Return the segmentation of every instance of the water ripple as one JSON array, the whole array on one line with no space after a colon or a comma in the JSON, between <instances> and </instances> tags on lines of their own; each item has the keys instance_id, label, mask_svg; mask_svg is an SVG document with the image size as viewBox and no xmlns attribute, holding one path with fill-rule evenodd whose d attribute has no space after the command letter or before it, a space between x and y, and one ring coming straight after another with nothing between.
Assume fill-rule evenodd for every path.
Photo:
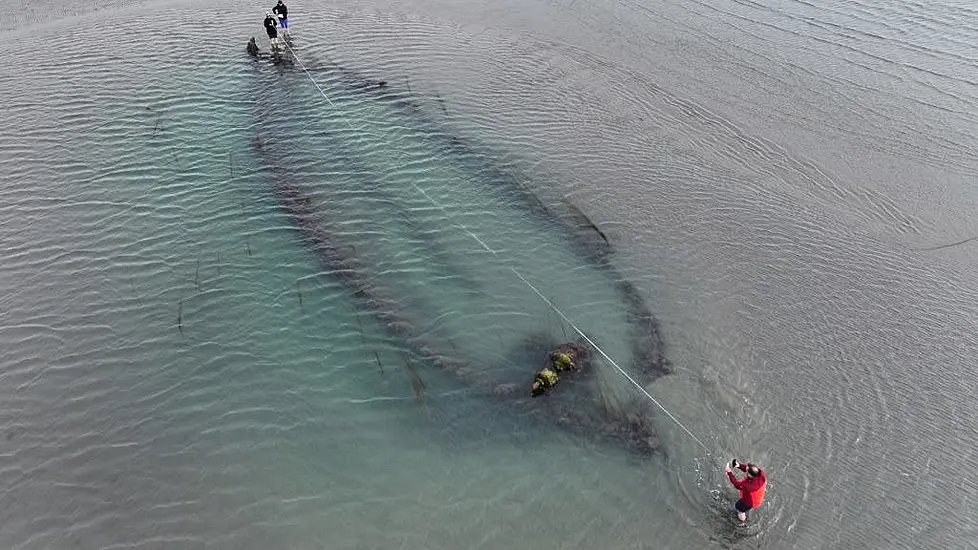
<instances>
[{"instance_id":1,"label":"water ripple","mask_svg":"<svg viewBox=\"0 0 978 550\"><path fill-rule=\"evenodd\" d=\"M307 547L328 533L337 546L511 547L512 536L530 544L586 548L654 540L689 547L692 528L711 529L709 491L721 482L674 460L666 477L474 401L441 372L422 370L429 400L422 407L402 367L403 345L387 329L410 323L414 341L452 341L489 365L521 361L495 342L560 326L516 281L484 288L502 266L464 232L470 228L508 259L539 269L552 289L574 289L573 299L560 296L575 318L589 319L601 345L623 348L596 314L614 308L603 281L586 282L582 265L547 257L554 244L543 234L520 233L529 214L504 218L497 213L516 211L516 200L497 190L534 185L540 191L579 199L622 254L623 269L663 306L690 312L701 325L681 326L671 317L668 332L697 346L676 346L681 372L654 387L701 435L737 451L776 449L763 457L778 477L767 514L769 536L805 545L812 525L864 525L862 515L910 483L891 467L892 441L932 471L965 471L975 435L961 355L976 348L961 318L971 314L971 288L928 263L866 235L865 225L918 236L936 228L934 220L890 189L852 175L871 168L866 151L900 153L908 165L973 174L975 143L974 8L962 3L634 3L614 7L619 22L644 17L687 38L642 34L642 27L603 28L604 50L521 33L503 25L465 23L359 5L344 23L338 6L302 17L302 57L326 86L328 102L299 73L280 75L279 86L304 108L263 118L290 122L277 128L261 124L252 110L255 74L238 38L254 31L253 15L227 9L231 31L203 22L173 27L185 7L111 2L89 7L70 1L25 5L0 17L9 44L29 31L38 47L13 49L6 69L8 131L0 138L0 155L9 184L0 189L0 241L5 249L0 333L6 358L0 400L1 503L10 511L1 540L4 548ZM309 186L331 220L334 236L355 249L371 271L362 279L376 293L418 309L404 320L372 322L334 269L319 265L279 209L249 141L256 132L300 137L282 145L282 164ZM634 49L687 51L692 67L703 49L685 49L692 39L716 46L726 70L680 80L627 62ZM822 135L841 135L861 147L792 144L782 133L762 131L744 112ZM958 520L947 494L961 494L944 480L912 482L929 520L936 510ZM361 101L332 63L353 66L391 85L376 102ZM854 543L874 546L881 531L895 534L886 542L922 547L886 513ZM724 86L730 73L755 82L772 103L726 108L743 98ZM676 529L671 511L650 513L647 487L674 504L690 529ZM526 511L563 501L560 511L529 514L548 526L542 542ZM825 499L844 494L851 507L826 521ZM674 457L698 456L662 425ZM412 181L449 207L449 215L404 183ZM725 91L724 100L708 101L712 92L693 97L682 86ZM524 383L524 364L500 375ZM488 148L464 140L439 138L480 134ZM831 469L790 453L808 449ZM946 447L920 436L946 430ZM490 145L504 144L492 162L481 161ZM562 466L544 477L538 466L557 460ZM816 149L846 158L828 164ZM107 33L101 24L110 13L117 27ZM571 6L590 18L595 4Z\"/></svg>"}]
</instances>

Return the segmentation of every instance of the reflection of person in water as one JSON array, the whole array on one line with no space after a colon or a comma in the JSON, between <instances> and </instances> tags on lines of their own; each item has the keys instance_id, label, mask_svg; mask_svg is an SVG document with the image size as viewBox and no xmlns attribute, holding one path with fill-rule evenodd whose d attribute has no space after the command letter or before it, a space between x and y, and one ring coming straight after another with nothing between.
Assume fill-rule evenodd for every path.
<instances>
[{"instance_id":1,"label":"reflection of person in water","mask_svg":"<svg viewBox=\"0 0 978 550\"><path fill-rule=\"evenodd\" d=\"M273 46L277 44L278 38L278 34L276 26L277 24L275 16L271 12L267 13L263 23L270 42Z\"/></svg>"},{"instance_id":2,"label":"reflection of person in water","mask_svg":"<svg viewBox=\"0 0 978 550\"><path fill-rule=\"evenodd\" d=\"M559 381L558 372L569 371L576 371L579 367L575 362L575 358L570 350L561 350L550 353L549 360L549 365L544 368L536 374L531 389L531 395L535 397L543 394L546 390L555 386Z\"/></svg>"}]
</instances>

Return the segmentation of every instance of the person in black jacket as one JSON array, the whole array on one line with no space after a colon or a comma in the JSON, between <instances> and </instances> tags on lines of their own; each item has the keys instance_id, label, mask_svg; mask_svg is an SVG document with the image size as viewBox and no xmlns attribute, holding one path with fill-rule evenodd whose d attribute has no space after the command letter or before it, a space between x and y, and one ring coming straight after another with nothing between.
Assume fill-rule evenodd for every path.
<instances>
[{"instance_id":1,"label":"person in black jacket","mask_svg":"<svg viewBox=\"0 0 978 550\"><path fill-rule=\"evenodd\" d=\"M269 12L264 20L263 24L265 28L266 32L273 47L277 44L278 38L278 34L276 26L276 19L274 15Z\"/></svg>"},{"instance_id":2,"label":"person in black jacket","mask_svg":"<svg viewBox=\"0 0 978 550\"><path fill-rule=\"evenodd\" d=\"M282 0L278 0L278 3L272 8L272 12L277 16L279 25L283 30L283 35L287 35L289 33L288 28L288 9Z\"/></svg>"}]
</instances>

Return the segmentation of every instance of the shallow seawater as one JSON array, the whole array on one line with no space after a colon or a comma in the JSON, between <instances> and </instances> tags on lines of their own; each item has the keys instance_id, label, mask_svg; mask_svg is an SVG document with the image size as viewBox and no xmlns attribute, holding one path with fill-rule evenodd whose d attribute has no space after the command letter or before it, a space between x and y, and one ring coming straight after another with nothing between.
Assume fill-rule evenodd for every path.
<instances>
[{"instance_id":1,"label":"shallow seawater","mask_svg":"<svg viewBox=\"0 0 978 550\"><path fill-rule=\"evenodd\" d=\"M263 58L255 67L258 95L255 106L259 144L272 186L284 183L304 188L321 214L320 227L329 234L333 255L354 263L351 291L366 290L368 305L376 294L389 296L394 323L485 373L484 377L524 387L539 359L513 357L530 345L541 355L561 342L580 340L579 329L624 365L654 375L657 368L633 356L636 334L653 330L642 295L622 291L622 279L607 262L609 247L596 228L575 228L567 203L546 205L518 175L508 173L471 143L446 132L407 94L388 89L361 90L359 76L342 84L328 76L319 80L333 95L323 97L298 66L290 68ZM652 360L660 350L646 344ZM610 367L595 372L601 378Z\"/></svg>"},{"instance_id":2,"label":"shallow seawater","mask_svg":"<svg viewBox=\"0 0 978 550\"><path fill-rule=\"evenodd\" d=\"M34 77L17 81L10 106L17 116L3 149L15 166L6 208L6 306L6 498L18 503L3 536L7 547L214 546L233 548L302 547L460 547L481 539L493 546L547 539L579 522L566 514L575 497L583 509L579 482L597 477L591 462L619 464L621 498L642 498L628 488L636 458L610 444L590 448L579 437L531 422L438 370L424 370L425 396L418 400L392 335L337 276L324 271L288 216L281 212L253 138L260 131L285 144L287 173L323 196L321 207L345 239L426 335L458 347L462 358L500 371L500 381L526 388L540 362L512 365L507 353L542 331L558 342L571 328L507 268L517 266L588 332L626 325L626 308L608 272L592 265L557 224L512 203L502 183L481 176L454 158L426 168L424 152L408 151L417 171L397 170L404 135L368 102L341 115L394 135L386 151L351 134L331 137L336 114L301 72L261 77L234 39L201 50L196 60L177 50L160 52L154 31L179 11L142 11L115 29L130 38L130 48L119 50L93 30L68 22L48 39L50 50L36 54ZM256 119L256 85L295 96ZM585 547L621 519L594 517L573 536ZM630 359L627 333L594 336L626 366ZM540 513L542 499L556 498L567 506ZM86 52L66 53L61 44L89 43ZM357 173L345 161L351 157L366 167ZM481 248L475 234L482 233L493 252ZM556 460L569 462L556 473L550 465Z\"/></svg>"},{"instance_id":3,"label":"shallow seawater","mask_svg":"<svg viewBox=\"0 0 978 550\"><path fill-rule=\"evenodd\" d=\"M973 251L965 245L929 252L922 249L971 237L976 157L974 10L966 4L778 3L609 3L292 3L295 50L311 73L248 58L243 44L257 35L263 6L220 3L205 8L181 2L43 3L3 16L5 127L0 135L2 280L0 445L4 548L962 548L972 546L976 525L967 513L978 483L967 459L975 445L972 362L975 355ZM426 363L309 244L272 190L285 180L308 192L342 253L363 263L358 282L394 298L415 339L448 347L479 370L475 378L525 388L537 364L520 364L523 338L560 341L574 332L509 269L514 266L625 368L635 369L627 306L613 283L628 279L660 322L665 352L676 372L646 385L710 450L706 451L664 415L652 414L663 451L647 458L524 414L508 400ZM747 529L730 522L731 492L719 468L731 454L763 462L772 480L767 502ZM592 218L611 242L605 268L596 259L593 232L583 241L556 218L528 209L516 181L559 210L566 200ZM620 402L642 397L600 360L592 390ZM353 74L390 83L386 95L350 89ZM405 349L426 387L420 399L404 364ZM407 96L419 110L389 100Z\"/></svg>"}]
</instances>

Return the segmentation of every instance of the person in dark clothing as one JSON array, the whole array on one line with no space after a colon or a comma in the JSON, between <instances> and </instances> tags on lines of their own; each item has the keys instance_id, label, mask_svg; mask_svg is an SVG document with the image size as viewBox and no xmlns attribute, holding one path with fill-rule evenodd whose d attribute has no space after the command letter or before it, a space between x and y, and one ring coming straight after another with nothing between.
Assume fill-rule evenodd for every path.
<instances>
[{"instance_id":1,"label":"person in dark clothing","mask_svg":"<svg viewBox=\"0 0 978 550\"><path fill-rule=\"evenodd\" d=\"M265 18L263 24L269 39L272 45L275 46L278 40L278 34L276 26L276 19L272 13L268 13Z\"/></svg>"},{"instance_id":2,"label":"person in dark clothing","mask_svg":"<svg viewBox=\"0 0 978 550\"><path fill-rule=\"evenodd\" d=\"M277 16L280 27L283 29L283 35L288 35L288 9L282 0L278 0L278 3L272 8L272 12Z\"/></svg>"},{"instance_id":3,"label":"person in dark clothing","mask_svg":"<svg viewBox=\"0 0 978 550\"><path fill-rule=\"evenodd\" d=\"M259 53L259 48L254 37L251 37L247 45L247 50L248 54L254 57L257 57Z\"/></svg>"}]
</instances>

